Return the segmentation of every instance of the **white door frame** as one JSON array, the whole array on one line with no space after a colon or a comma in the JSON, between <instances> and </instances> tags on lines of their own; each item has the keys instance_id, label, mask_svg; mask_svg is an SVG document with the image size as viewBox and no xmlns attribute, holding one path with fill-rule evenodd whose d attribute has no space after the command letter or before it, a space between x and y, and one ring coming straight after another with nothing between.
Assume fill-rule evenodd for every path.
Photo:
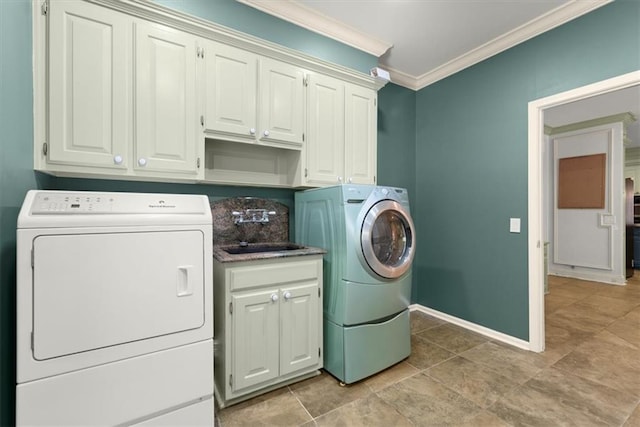
<instances>
[{"instance_id":1,"label":"white door frame","mask_svg":"<svg viewBox=\"0 0 640 427\"><path fill-rule=\"evenodd\" d=\"M528 257L529 299L529 347L531 351L542 352L545 347L545 341L543 267L543 243L544 239L542 233L543 206L542 169L542 148L544 141L544 110L560 105L588 98L594 96L622 89L640 84L640 70L529 102L528 108Z\"/></svg>"}]
</instances>

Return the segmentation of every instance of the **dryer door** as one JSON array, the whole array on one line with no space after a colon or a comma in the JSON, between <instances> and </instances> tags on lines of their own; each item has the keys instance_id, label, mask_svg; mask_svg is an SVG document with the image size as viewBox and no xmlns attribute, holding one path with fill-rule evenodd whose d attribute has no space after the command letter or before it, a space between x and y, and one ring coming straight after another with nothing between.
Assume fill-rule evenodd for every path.
<instances>
[{"instance_id":1,"label":"dryer door","mask_svg":"<svg viewBox=\"0 0 640 427\"><path fill-rule=\"evenodd\" d=\"M371 207L364 219L361 234L361 246L364 259L372 270L381 277L392 279L400 277L408 271L413 260L415 250L414 225L408 211L398 202L391 200L382 200Z\"/></svg>"}]
</instances>

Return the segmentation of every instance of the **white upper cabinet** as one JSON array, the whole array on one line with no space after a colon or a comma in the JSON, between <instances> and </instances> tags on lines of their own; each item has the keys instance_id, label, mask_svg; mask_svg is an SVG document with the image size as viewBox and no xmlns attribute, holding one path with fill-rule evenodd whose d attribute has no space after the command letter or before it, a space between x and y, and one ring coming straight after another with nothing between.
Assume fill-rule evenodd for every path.
<instances>
[{"instance_id":1,"label":"white upper cabinet","mask_svg":"<svg viewBox=\"0 0 640 427\"><path fill-rule=\"evenodd\" d=\"M205 65L204 82L206 97L204 101L204 127L205 135L215 139L233 141L255 143L274 147L300 149L303 143L304 121L304 70L289 64L269 59L244 50L214 42L203 42Z\"/></svg>"},{"instance_id":2,"label":"white upper cabinet","mask_svg":"<svg viewBox=\"0 0 640 427\"><path fill-rule=\"evenodd\" d=\"M136 19L129 15L85 2L50 2L49 41L48 119L49 133L45 147L36 147L43 157L38 167L46 172L84 176L119 176L133 179L198 180L205 175L199 163L204 154L197 113L196 85L197 38L191 34L159 24Z\"/></svg>"},{"instance_id":3,"label":"white upper cabinet","mask_svg":"<svg viewBox=\"0 0 640 427\"><path fill-rule=\"evenodd\" d=\"M306 146L304 184L311 186L318 186L337 183L342 180L344 173L344 133L345 109L344 82L334 78L316 74L309 76L308 85L308 128Z\"/></svg>"},{"instance_id":4,"label":"white upper cabinet","mask_svg":"<svg viewBox=\"0 0 640 427\"><path fill-rule=\"evenodd\" d=\"M204 121L205 131L224 136L242 138L252 141L255 137L257 122L256 116L257 112L257 69L258 59L255 54L229 46L213 42L204 42L205 80Z\"/></svg>"},{"instance_id":5,"label":"white upper cabinet","mask_svg":"<svg viewBox=\"0 0 640 427\"><path fill-rule=\"evenodd\" d=\"M377 139L377 117L376 94L373 90L347 83L331 77L314 74L309 76L308 111L308 126L303 186L319 186L346 183L375 184Z\"/></svg>"},{"instance_id":6,"label":"white upper cabinet","mask_svg":"<svg viewBox=\"0 0 640 427\"><path fill-rule=\"evenodd\" d=\"M199 125L196 113L196 38L189 34L161 25L142 22L135 22L135 73L136 79L135 106L136 120L134 169L139 172L156 171L194 175L198 174L198 159L202 143L197 134Z\"/></svg>"},{"instance_id":7,"label":"white upper cabinet","mask_svg":"<svg viewBox=\"0 0 640 427\"><path fill-rule=\"evenodd\" d=\"M286 63L276 61L264 57L260 62L260 92L261 98L259 118L259 139L264 142L279 144L286 148L287 145L296 146L301 146L303 142L304 122L304 70Z\"/></svg>"},{"instance_id":8,"label":"white upper cabinet","mask_svg":"<svg viewBox=\"0 0 640 427\"><path fill-rule=\"evenodd\" d=\"M191 182L295 188L350 183L375 183L376 163L376 82L372 77L201 19L193 18L152 1L76 0L72 1L47 1L32 7L34 56L34 169L54 175L154 181Z\"/></svg>"},{"instance_id":9,"label":"white upper cabinet","mask_svg":"<svg viewBox=\"0 0 640 427\"><path fill-rule=\"evenodd\" d=\"M132 29L130 22L118 13L82 2L67 2L63 4L55 3L50 9L49 43L50 47L48 88L49 136L46 146L36 146L37 151L42 150L50 163L64 165L79 165L111 169L109 173L125 173L129 164L128 151L131 138L131 51Z\"/></svg>"},{"instance_id":10,"label":"white upper cabinet","mask_svg":"<svg viewBox=\"0 0 640 427\"><path fill-rule=\"evenodd\" d=\"M375 184L377 165L377 95L374 90L354 85L346 84L345 107L346 112L345 125L346 130L345 137L345 178L347 183L366 184Z\"/></svg>"}]
</instances>

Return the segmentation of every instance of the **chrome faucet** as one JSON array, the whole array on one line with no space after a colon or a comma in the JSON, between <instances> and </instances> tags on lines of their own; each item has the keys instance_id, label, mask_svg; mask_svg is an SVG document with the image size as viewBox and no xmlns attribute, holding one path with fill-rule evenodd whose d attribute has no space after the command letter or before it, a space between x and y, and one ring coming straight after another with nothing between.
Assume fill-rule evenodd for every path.
<instances>
[{"instance_id":1,"label":"chrome faucet","mask_svg":"<svg viewBox=\"0 0 640 427\"><path fill-rule=\"evenodd\" d=\"M265 209L247 209L243 212L239 211L232 211L232 215L234 218L234 224L238 225L245 223L268 223L270 216L276 215L276 211L269 211Z\"/></svg>"}]
</instances>

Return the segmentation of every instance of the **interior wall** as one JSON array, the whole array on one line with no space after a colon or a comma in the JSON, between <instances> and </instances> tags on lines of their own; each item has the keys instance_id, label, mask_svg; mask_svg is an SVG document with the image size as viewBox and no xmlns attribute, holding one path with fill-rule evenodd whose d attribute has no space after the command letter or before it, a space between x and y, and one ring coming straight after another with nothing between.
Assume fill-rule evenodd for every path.
<instances>
[{"instance_id":1,"label":"interior wall","mask_svg":"<svg viewBox=\"0 0 640 427\"><path fill-rule=\"evenodd\" d=\"M451 315L524 340L528 340L527 179L527 105L530 101L625 73L640 69L640 3L628 0L614 2L423 89L416 94L416 199L414 215L421 250L414 264L418 285L416 302ZM521 234L509 233L510 217L521 218Z\"/></svg>"},{"instance_id":2,"label":"interior wall","mask_svg":"<svg viewBox=\"0 0 640 427\"><path fill-rule=\"evenodd\" d=\"M377 184L382 185L404 188L408 190L410 203L412 210L415 203L415 171L416 167L415 158L416 92L394 84L390 82L378 92L378 121ZM416 295L416 275L413 274L413 287L411 301L415 303ZM416 253L420 252L421 244L417 242Z\"/></svg>"},{"instance_id":3,"label":"interior wall","mask_svg":"<svg viewBox=\"0 0 640 427\"><path fill-rule=\"evenodd\" d=\"M18 213L26 192L30 189L50 189L116 191L192 193L205 194L213 198L248 196L272 198L293 207L293 190L228 187L209 185L150 183L137 182L54 178L33 171L33 136L32 25L30 0L0 0L0 127L2 134L0 143L0 425L14 425L15 385L15 294L16 224ZM231 0L182 0L159 2L215 22L219 16L222 24L301 51L365 73L378 62L375 57L302 29Z\"/></svg>"}]
</instances>

